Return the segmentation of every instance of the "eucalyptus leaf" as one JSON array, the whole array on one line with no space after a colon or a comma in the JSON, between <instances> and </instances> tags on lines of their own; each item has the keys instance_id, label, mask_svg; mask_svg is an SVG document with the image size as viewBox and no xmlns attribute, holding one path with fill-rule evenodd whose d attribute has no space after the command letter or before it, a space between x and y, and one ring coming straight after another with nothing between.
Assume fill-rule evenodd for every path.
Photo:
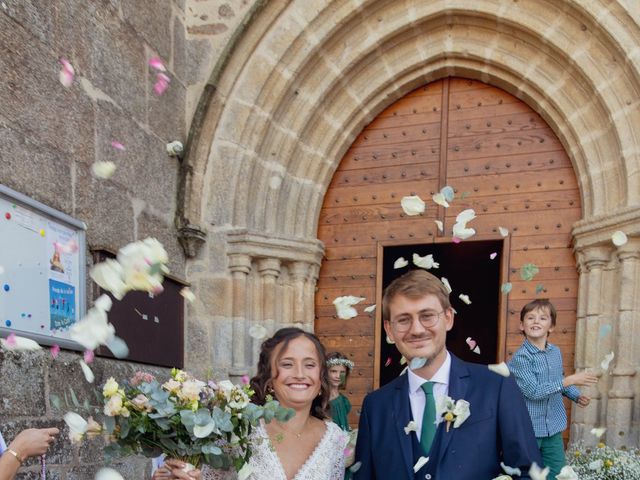
<instances>
[{"instance_id":1,"label":"eucalyptus leaf","mask_svg":"<svg viewBox=\"0 0 640 480\"><path fill-rule=\"evenodd\" d=\"M203 454L216 455L221 455L222 451L219 447L212 443L209 443L202 446L202 452Z\"/></svg>"},{"instance_id":2,"label":"eucalyptus leaf","mask_svg":"<svg viewBox=\"0 0 640 480\"><path fill-rule=\"evenodd\" d=\"M111 434L114 432L116 424L115 418L110 416L106 416L104 419L104 423L107 433Z\"/></svg>"},{"instance_id":3,"label":"eucalyptus leaf","mask_svg":"<svg viewBox=\"0 0 640 480\"><path fill-rule=\"evenodd\" d=\"M526 263L528 264L523 265L520 270L520 275L523 280L528 281L532 280L539 272L539 270L537 266L531 263Z\"/></svg>"},{"instance_id":4,"label":"eucalyptus leaf","mask_svg":"<svg viewBox=\"0 0 640 480\"><path fill-rule=\"evenodd\" d=\"M55 395L51 394L53 395L50 395L50 401L52 405L53 406L57 409L61 409L61 400L59 396Z\"/></svg>"},{"instance_id":5,"label":"eucalyptus leaf","mask_svg":"<svg viewBox=\"0 0 640 480\"><path fill-rule=\"evenodd\" d=\"M73 404L76 408L80 408L80 404L74 391L71 387L70 389L70 393Z\"/></svg>"}]
</instances>

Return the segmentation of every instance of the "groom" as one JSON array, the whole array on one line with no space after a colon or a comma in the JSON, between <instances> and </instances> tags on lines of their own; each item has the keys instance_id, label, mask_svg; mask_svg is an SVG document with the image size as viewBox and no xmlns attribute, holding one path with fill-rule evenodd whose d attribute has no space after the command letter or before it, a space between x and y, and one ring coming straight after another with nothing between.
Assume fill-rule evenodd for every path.
<instances>
[{"instance_id":1,"label":"groom","mask_svg":"<svg viewBox=\"0 0 640 480\"><path fill-rule=\"evenodd\" d=\"M526 479L532 462L542 465L530 418L520 391L512 377L505 378L490 371L486 366L466 363L448 352L445 345L447 331L451 330L454 320L447 290L440 280L424 270L413 270L394 280L385 290L382 302L384 327L388 336L408 361L414 360L412 369L365 398L359 423L359 433L356 448L356 462L361 462L354 480L407 480L411 479L452 480L488 480L503 474L500 463L521 470L519 478ZM436 405L444 396L468 402L469 415L465 420L464 407L459 411L449 410L448 421L436 417Z\"/></svg>"}]
</instances>

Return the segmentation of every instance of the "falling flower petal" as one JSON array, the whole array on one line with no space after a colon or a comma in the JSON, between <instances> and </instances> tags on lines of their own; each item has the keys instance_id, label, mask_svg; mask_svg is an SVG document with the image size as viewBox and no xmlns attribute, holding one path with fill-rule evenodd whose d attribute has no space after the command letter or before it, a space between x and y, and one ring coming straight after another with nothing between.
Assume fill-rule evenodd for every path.
<instances>
[{"instance_id":1,"label":"falling flower petal","mask_svg":"<svg viewBox=\"0 0 640 480\"><path fill-rule=\"evenodd\" d=\"M542 469L538 466L536 462L533 462L533 463L530 468L529 473L531 480L546 480L549 472L549 467Z\"/></svg>"},{"instance_id":2,"label":"falling flower petal","mask_svg":"<svg viewBox=\"0 0 640 480\"><path fill-rule=\"evenodd\" d=\"M538 284L537 286L536 284L535 294L539 294L543 292L545 288L543 284Z\"/></svg>"},{"instance_id":3,"label":"falling flower petal","mask_svg":"<svg viewBox=\"0 0 640 480\"><path fill-rule=\"evenodd\" d=\"M501 284L501 292L506 295L510 293L512 289L512 283L508 282Z\"/></svg>"},{"instance_id":4,"label":"falling flower petal","mask_svg":"<svg viewBox=\"0 0 640 480\"><path fill-rule=\"evenodd\" d=\"M388 357L385 363L385 367L388 367L392 362L392 358L390 357Z\"/></svg>"},{"instance_id":5,"label":"falling flower petal","mask_svg":"<svg viewBox=\"0 0 640 480\"><path fill-rule=\"evenodd\" d=\"M518 468L511 467L506 465L502 462L501 461L500 465L506 474L510 475L514 475L521 476L521 470Z\"/></svg>"},{"instance_id":6,"label":"falling flower petal","mask_svg":"<svg viewBox=\"0 0 640 480\"><path fill-rule=\"evenodd\" d=\"M369 313L373 313L371 312L375 311L376 305L374 304L364 309L364 312Z\"/></svg>"},{"instance_id":7,"label":"falling flower petal","mask_svg":"<svg viewBox=\"0 0 640 480\"><path fill-rule=\"evenodd\" d=\"M265 337L267 333L267 329L262 325L257 324L250 327L249 331L249 335L253 338L257 340L261 340Z\"/></svg>"},{"instance_id":8,"label":"falling flower petal","mask_svg":"<svg viewBox=\"0 0 640 480\"><path fill-rule=\"evenodd\" d=\"M88 427L88 422L78 414L73 412L67 412L63 418L70 430L72 443L81 439L86 432Z\"/></svg>"},{"instance_id":9,"label":"falling flower petal","mask_svg":"<svg viewBox=\"0 0 640 480\"><path fill-rule=\"evenodd\" d=\"M166 75L162 73L158 73L156 77L156 81L153 87L153 91L157 96L161 96L169 86L170 78Z\"/></svg>"},{"instance_id":10,"label":"falling flower petal","mask_svg":"<svg viewBox=\"0 0 640 480\"><path fill-rule=\"evenodd\" d=\"M90 368L83 360L79 360L80 365L84 375L88 383L93 383L95 378L94 374Z\"/></svg>"},{"instance_id":11,"label":"falling flower petal","mask_svg":"<svg viewBox=\"0 0 640 480\"><path fill-rule=\"evenodd\" d=\"M407 363L407 360L403 355L400 360L400 365L403 365Z\"/></svg>"},{"instance_id":12,"label":"falling flower petal","mask_svg":"<svg viewBox=\"0 0 640 480\"><path fill-rule=\"evenodd\" d=\"M454 244L458 244L462 242L462 239L459 238L454 236L453 238L452 236L452 241Z\"/></svg>"},{"instance_id":13,"label":"falling flower petal","mask_svg":"<svg viewBox=\"0 0 640 480\"><path fill-rule=\"evenodd\" d=\"M55 344L53 345L52 345L50 349L50 353L52 358L55 359L58 357L60 350L60 349L59 345Z\"/></svg>"},{"instance_id":14,"label":"falling flower petal","mask_svg":"<svg viewBox=\"0 0 640 480\"><path fill-rule=\"evenodd\" d=\"M611 238L614 245L620 247L618 246L622 246L627 243L628 239L626 234L621 231L617 231L612 234Z\"/></svg>"},{"instance_id":15,"label":"falling flower petal","mask_svg":"<svg viewBox=\"0 0 640 480\"><path fill-rule=\"evenodd\" d=\"M496 258L497 257L497 253L495 252L494 252L490 254L489 258L492 260Z\"/></svg>"},{"instance_id":16,"label":"falling flower petal","mask_svg":"<svg viewBox=\"0 0 640 480\"><path fill-rule=\"evenodd\" d=\"M387 334L386 339L386 343L389 344L395 344L395 343Z\"/></svg>"},{"instance_id":17,"label":"falling flower petal","mask_svg":"<svg viewBox=\"0 0 640 480\"><path fill-rule=\"evenodd\" d=\"M507 237L509 234L509 230L503 227L500 226L498 227L500 235L503 237Z\"/></svg>"},{"instance_id":18,"label":"falling flower petal","mask_svg":"<svg viewBox=\"0 0 640 480\"><path fill-rule=\"evenodd\" d=\"M416 463L413 468L414 473L416 473L429 461L429 457L427 457L421 456Z\"/></svg>"},{"instance_id":19,"label":"falling flower petal","mask_svg":"<svg viewBox=\"0 0 640 480\"><path fill-rule=\"evenodd\" d=\"M11 351L29 351L40 350L41 346L36 342L30 339L12 334L11 334L5 339L0 339L0 345L5 349Z\"/></svg>"},{"instance_id":20,"label":"falling flower petal","mask_svg":"<svg viewBox=\"0 0 640 480\"><path fill-rule=\"evenodd\" d=\"M406 267L408 265L408 261L403 257L399 257L399 258L395 260L394 265L394 269L397 269Z\"/></svg>"},{"instance_id":21,"label":"falling flower petal","mask_svg":"<svg viewBox=\"0 0 640 480\"><path fill-rule=\"evenodd\" d=\"M187 287L185 287L180 290L179 294L185 298L185 299L191 303L195 301L196 297L194 293Z\"/></svg>"},{"instance_id":22,"label":"falling flower petal","mask_svg":"<svg viewBox=\"0 0 640 480\"><path fill-rule=\"evenodd\" d=\"M528 264L523 265L520 270L520 275L523 280L528 281L532 280L539 272L539 270L537 266L531 263L526 263Z\"/></svg>"},{"instance_id":23,"label":"falling flower petal","mask_svg":"<svg viewBox=\"0 0 640 480\"><path fill-rule=\"evenodd\" d=\"M478 345L477 346L477 342L470 337L467 337L466 342L468 345L471 351L477 354L480 354L480 349Z\"/></svg>"},{"instance_id":24,"label":"falling flower petal","mask_svg":"<svg viewBox=\"0 0 640 480\"><path fill-rule=\"evenodd\" d=\"M441 281L447 290L448 293L452 293L452 288L447 278L443 277L442 276Z\"/></svg>"},{"instance_id":25,"label":"falling flower petal","mask_svg":"<svg viewBox=\"0 0 640 480\"><path fill-rule=\"evenodd\" d=\"M603 436L607 429L605 428L592 428L590 432L593 435L599 439L600 438Z\"/></svg>"},{"instance_id":26,"label":"falling flower petal","mask_svg":"<svg viewBox=\"0 0 640 480\"><path fill-rule=\"evenodd\" d=\"M410 432L417 432L417 424L415 421L411 420L404 428L405 434L409 435Z\"/></svg>"},{"instance_id":27,"label":"falling flower petal","mask_svg":"<svg viewBox=\"0 0 640 480\"><path fill-rule=\"evenodd\" d=\"M424 212L426 204L419 196L415 195L411 196L407 196L403 197L401 201L401 205L403 210L406 215L413 216L418 215Z\"/></svg>"},{"instance_id":28,"label":"falling flower petal","mask_svg":"<svg viewBox=\"0 0 640 480\"><path fill-rule=\"evenodd\" d=\"M95 480L124 480L121 474L115 470L110 468L101 468L96 475Z\"/></svg>"},{"instance_id":29,"label":"falling flower petal","mask_svg":"<svg viewBox=\"0 0 640 480\"><path fill-rule=\"evenodd\" d=\"M59 74L59 80L62 85L67 88L73 84L75 71L73 67L68 60L64 58L60 58L59 63L63 66Z\"/></svg>"},{"instance_id":30,"label":"falling flower petal","mask_svg":"<svg viewBox=\"0 0 640 480\"><path fill-rule=\"evenodd\" d=\"M337 314L339 318L344 319L350 319L356 317L358 314L356 309L352 306L364 300L364 297L347 296L342 296L337 298L332 302L336 308Z\"/></svg>"},{"instance_id":31,"label":"falling flower petal","mask_svg":"<svg viewBox=\"0 0 640 480\"><path fill-rule=\"evenodd\" d=\"M412 370L420 369L422 367L426 364L427 360L426 358L422 357L416 357L411 360L409 365Z\"/></svg>"},{"instance_id":32,"label":"falling flower petal","mask_svg":"<svg viewBox=\"0 0 640 480\"><path fill-rule=\"evenodd\" d=\"M123 144L115 140L111 142L111 146L116 149L121 151L125 151L126 149Z\"/></svg>"},{"instance_id":33,"label":"falling flower petal","mask_svg":"<svg viewBox=\"0 0 640 480\"><path fill-rule=\"evenodd\" d=\"M360 468L362 463L359 461L355 463L348 469L353 473L356 473Z\"/></svg>"},{"instance_id":34,"label":"falling flower petal","mask_svg":"<svg viewBox=\"0 0 640 480\"><path fill-rule=\"evenodd\" d=\"M102 294L96 301L93 306L81 320L73 325L70 330L70 337L88 350L95 350L99 345L104 345L115 336L115 328L108 322L107 313L111 306L111 300L107 294Z\"/></svg>"},{"instance_id":35,"label":"falling flower petal","mask_svg":"<svg viewBox=\"0 0 640 480\"><path fill-rule=\"evenodd\" d=\"M73 239L72 239L67 242L63 244L58 242L54 242L53 245L56 252L60 254L72 254L78 252L78 246L77 242Z\"/></svg>"},{"instance_id":36,"label":"falling flower petal","mask_svg":"<svg viewBox=\"0 0 640 480\"><path fill-rule=\"evenodd\" d=\"M164 65L162 61L159 57L153 57L151 58L150 58L148 63L153 69L159 71L164 72L166 71L166 67Z\"/></svg>"},{"instance_id":37,"label":"falling flower petal","mask_svg":"<svg viewBox=\"0 0 640 480\"><path fill-rule=\"evenodd\" d=\"M115 336L105 343L105 344L113 354L117 358L121 359L127 357L129 353L129 349L125 341L119 337Z\"/></svg>"},{"instance_id":38,"label":"falling flower petal","mask_svg":"<svg viewBox=\"0 0 640 480\"><path fill-rule=\"evenodd\" d=\"M95 355L94 351L92 350L85 350L83 355L84 361L86 364L90 364L94 361Z\"/></svg>"},{"instance_id":39,"label":"falling flower petal","mask_svg":"<svg viewBox=\"0 0 640 480\"><path fill-rule=\"evenodd\" d=\"M579 478L577 474L570 465L566 465L564 466L563 466L559 473L556 477L557 480L579 480Z\"/></svg>"},{"instance_id":40,"label":"falling flower petal","mask_svg":"<svg viewBox=\"0 0 640 480\"><path fill-rule=\"evenodd\" d=\"M442 232L444 231L444 225L442 221L438 220L434 220L439 231Z\"/></svg>"},{"instance_id":41,"label":"falling flower petal","mask_svg":"<svg viewBox=\"0 0 640 480\"><path fill-rule=\"evenodd\" d=\"M440 192L444 197L446 201L450 202L454 199L455 193L454 189L450 186L444 186L440 191Z\"/></svg>"},{"instance_id":42,"label":"falling flower petal","mask_svg":"<svg viewBox=\"0 0 640 480\"><path fill-rule=\"evenodd\" d=\"M608 370L610 362L613 360L614 356L614 352L610 352L609 354L605 355L605 356L600 365L603 370Z\"/></svg>"},{"instance_id":43,"label":"falling flower petal","mask_svg":"<svg viewBox=\"0 0 640 480\"><path fill-rule=\"evenodd\" d=\"M464 294L460 294L459 297L459 299L463 301L464 303L468 305L472 303L468 295Z\"/></svg>"},{"instance_id":44,"label":"falling flower petal","mask_svg":"<svg viewBox=\"0 0 640 480\"><path fill-rule=\"evenodd\" d=\"M510 372L505 362L502 362L498 364L490 364L488 365L488 369L493 372L504 377L508 377L510 376Z\"/></svg>"},{"instance_id":45,"label":"falling flower petal","mask_svg":"<svg viewBox=\"0 0 640 480\"><path fill-rule=\"evenodd\" d=\"M612 326L610 324L606 324L601 326L600 325L599 334L600 338L603 338L610 334L612 330Z\"/></svg>"},{"instance_id":46,"label":"falling flower petal","mask_svg":"<svg viewBox=\"0 0 640 480\"><path fill-rule=\"evenodd\" d=\"M432 196L432 200L437 204L447 208L450 206L445 197L440 191L439 193L437 193Z\"/></svg>"},{"instance_id":47,"label":"falling flower petal","mask_svg":"<svg viewBox=\"0 0 640 480\"><path fill-rule=\"evenodd\" d=\"M453 225L452 231L454 237L454 241L459 240L455 243L459 243L460 241L468 239L476 234L476 230L472 228L467 228L465 223L457 223Z\"/></svg>"},{"instance_id":48,"label":"falling flower petal","mask_svg":"<svg viewBox=\"0 0 640 480\"><path fill-rule=\"evenodd\" d=\"M458 214L456 218L456 222L459 223L467 223L472 220L476 218L476 215L474 209L465 209Z\"/></svg>"},{"instance_id":49,"label":"falling flower petal","mask_svg":"<svg viewBox=\"0 0 640 480\"><path fill-rule=\"evenodd\" d=\"M432 253L422 257L417 254L415 252L413 255L413 263L417 266L424 269L439 268L439 263L434 261Z\"/></svg>"},{"instance_id":50,"label":"falling flower petal","mask_svg":"<svg viewBox=\"0 0 640 480\"><path fill-rule=\"evenodd\" d=\"M93 163L91 169L94 177L102 179L107 179L111 177L114 173L116 169L115 163L111 161L99 161Z\"/></svg>"}]
</instances>

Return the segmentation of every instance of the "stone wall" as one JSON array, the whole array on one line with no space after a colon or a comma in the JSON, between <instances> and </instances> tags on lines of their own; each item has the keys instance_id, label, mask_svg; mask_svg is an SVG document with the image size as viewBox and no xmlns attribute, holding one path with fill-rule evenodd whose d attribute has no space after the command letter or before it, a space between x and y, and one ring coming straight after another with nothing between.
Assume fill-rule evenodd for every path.
<instances>
[{"instance_id":1,"label":"stone wall","mask_svg":"<svg viewBox=\"0 0 640 480\"><path fill-rule=\"evenodd\" d=\"M186 280L186 260L174 222L179 191L180 159L166 155L165 144L176 139L185 143L197 103L214 65L249 6L247 0L45 0L1 0L0 5L0 71L2 75L0 97L0 183L87 223L87 249L102 248L116 250L130 241L151 236L158 238L169 252L171 274ZM8 441L24 426L61 425L65 408L58 410L51 405L51 395L61 396L72 386L80 398L96 399L80 371L77 352L62 352L55 362L46 351L22 355L0 352L0 430ZM67 480L92 478L97 465L104 464L98 444L72 449L65 432L47 459L51 478ZM129 362L98 359L92 365L98 387L107 377L126 378L137 366ZM158 55L165 63L172 82L160 98L151 92L156 77L147 60ZM98 180L89 173L93 161L113 160L118 168L110 180ZM117 465L127 479L144 478L149 463L140 459ZM60 57L68 59L76 71L74 85L65 89L58 79ZM209 345L200 373L210 370L213 360ZM30 464L21 478L38 478L36 464ZM198 338L187 338L187 350L198 346ZM110 143L115 140L125 145L126 151L115 150Z\"/></svg>"}]
</instances>

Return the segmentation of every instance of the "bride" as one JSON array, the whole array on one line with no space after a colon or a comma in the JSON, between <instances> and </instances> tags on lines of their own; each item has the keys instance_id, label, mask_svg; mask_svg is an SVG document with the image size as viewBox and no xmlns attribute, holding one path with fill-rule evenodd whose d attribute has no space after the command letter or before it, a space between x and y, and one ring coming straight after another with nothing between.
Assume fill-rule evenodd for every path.
<instances>
[{"instance_id":1,"label":"bride","mask_svg":"<svg viewBox=\"0 0 640 480\"><path fill-rule=\"evenodd\" d=\"M252 472L246 479L251 480L268 479L273 480L342 480L344 473L344 451L349 437L335 424L328 419L327 410L329 401L330 389L324 348L316 336L297 328L282 328L262 344L257 373L250 381L255 394L251 401L257 404L264 404L267 395L271 395L283 406L295 410L295 416L285 424L274 420L267 424L261 424L252 434L252 454L249 463ZM154 480L165 478L201 478L205 480L216 480L228 478L228 472L215 471L204 465L201 475L193 472L188 476L178 470L183 465L178 460L168 460L165 467L158 469L153 476Z\"/></svg>"}]
</instances>

